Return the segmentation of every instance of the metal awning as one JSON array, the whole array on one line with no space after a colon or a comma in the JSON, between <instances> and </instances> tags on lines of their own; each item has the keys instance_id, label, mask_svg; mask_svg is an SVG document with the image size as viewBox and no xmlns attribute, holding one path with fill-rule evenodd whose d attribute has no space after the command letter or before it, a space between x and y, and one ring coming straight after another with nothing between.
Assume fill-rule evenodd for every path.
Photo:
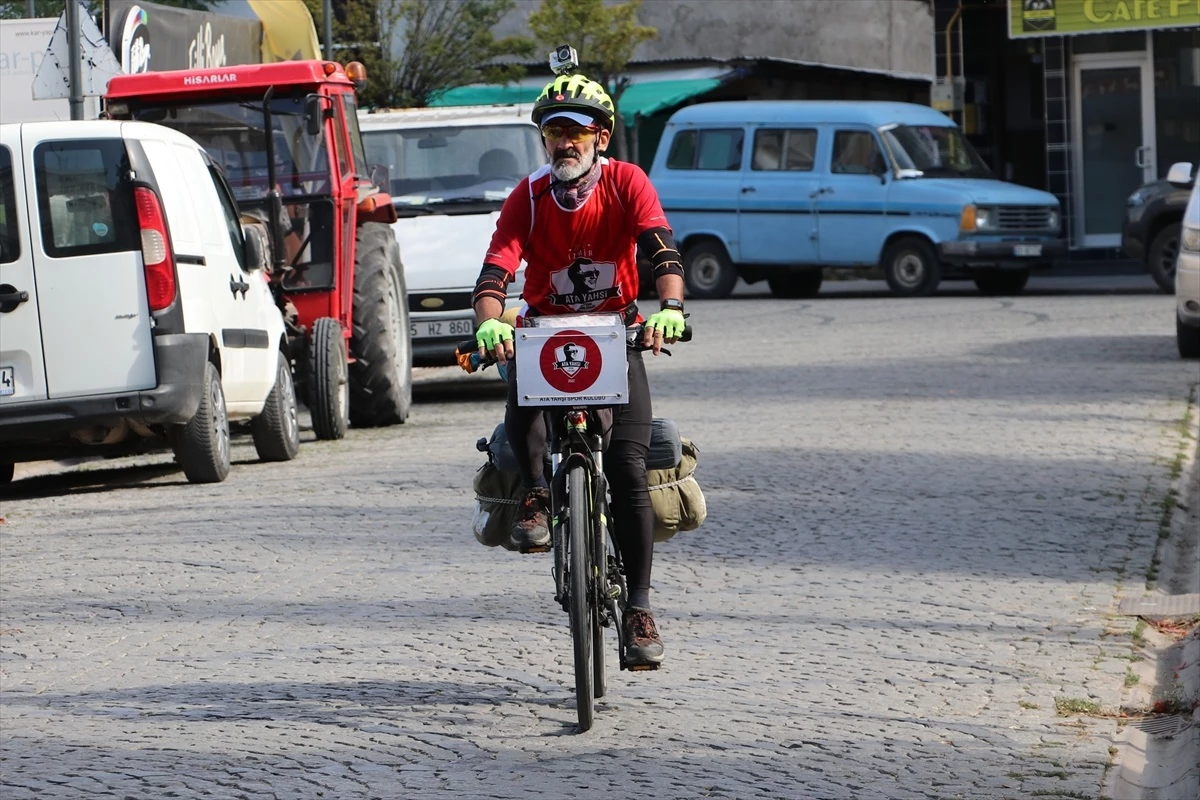
<instances>
[{"instance_id":1,"label":"metal awning","mask_svg":"<svg viewBox=\"0 0 1200 800\"><path fill-rule=\"evenodd\" d=\"M676 106L695 96L706 93L718 87L724 79L732 74L733 69L725 64L681 69L662 69L639 71L629 75L630 82L618 100L618 107L626 126L632 126L636 116L647 116ZM429 104L434 107L472 105L531 103L548 80L546 77L536 77L505 85L479 84L454 88L442 93Z\"/></svg>"}]
</instances>

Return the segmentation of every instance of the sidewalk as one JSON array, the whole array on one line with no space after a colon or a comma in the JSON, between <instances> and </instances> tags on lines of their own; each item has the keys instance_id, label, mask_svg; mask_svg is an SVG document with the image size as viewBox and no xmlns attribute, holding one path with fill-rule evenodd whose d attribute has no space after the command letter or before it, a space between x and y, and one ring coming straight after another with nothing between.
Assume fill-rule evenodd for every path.
<instances>
[{"instance_id":1,"label":"sidewalk","mask_svg":"<svg viewBox=\"0 0 1200 800\"><path fill-rule=\"evenodd\" d=\"M1155 713L1125 724L1118 735L1114 763L1102 796L1111 800L1190 800L1200 796L1200 623L1200 501L1200 430L1198 409L1193 405L1188 427L1189 436L1183 469L1175 485L1176 494L1167 537L1160 541L1158 553L1161 563L1156 589L1120 600L1121 613L1135 614L1150 623L1137 625L1144 629L1143 660L1138 666L1138 682L1132 687L1127 708ZM1191 628L1182 638L1175 631L1159 632L1152 623L1169 620Z\"/></svg>"}]
</instances>

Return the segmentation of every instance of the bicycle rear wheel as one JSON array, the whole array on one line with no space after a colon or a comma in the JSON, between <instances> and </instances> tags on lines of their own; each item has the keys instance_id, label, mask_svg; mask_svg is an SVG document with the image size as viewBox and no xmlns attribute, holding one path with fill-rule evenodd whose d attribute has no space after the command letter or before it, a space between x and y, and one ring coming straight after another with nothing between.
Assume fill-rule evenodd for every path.
<instances>
[{"instance_id":1,"label":"bicycle rear wheel","mask_svg":"<svg viewBox=\"0 0 1200 800\"><path fill-rule=\"evenodd\" d=\"M591 729L594 719L593 670L592 659L593 625L595 600L589 589L593 555L590 543L590 504L588 478L585 468L581 465L570 468L567 484L569 511L569 615L573 644L577 710L579 730L583 732Z\"/></svg>"}]
</instances>

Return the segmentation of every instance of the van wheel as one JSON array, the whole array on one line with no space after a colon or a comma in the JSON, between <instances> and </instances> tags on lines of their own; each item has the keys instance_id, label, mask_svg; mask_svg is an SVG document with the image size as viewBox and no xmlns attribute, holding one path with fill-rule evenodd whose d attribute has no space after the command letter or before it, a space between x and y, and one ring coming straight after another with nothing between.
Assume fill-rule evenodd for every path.
<instances>
[{"instance_id":1,"label":"van wheel","mask_svg":"<svg viewBox=\"0 0 1200 800\"><path fill-rule=\"evenodd\" d=\"M1154 238L1149 249L1146 263L1147 271L1162 291L1168 294L1174 294L1176 260L1179 250L1181 231L1181 223L1174 223L1162 229Z\"/></svg>"},{"instance_id":2,"label":"van wheel","mask_svg":"<svg viewBox=\"0 0 1200 800\"><path fill-rule=\"evenodd\" d=\"M771 291L776 297L792 299L799 298L812 298L817 296L823 281L823 274L820 269L783 272L771 275L766 280Z\"/></svg>"},{"instance_id":3,"label":"van wheel","mask_svg":"<svg viewBox=\"0 0 1200 800\"><path fill-rule=\"evenodd\" d=\"M12 482L15 474L15 465L11 463L0 462L0 486L6 486Z\"/></svg>"},{"instance_id":4,"label":"van wheel","mask_svg":"<svg viewBox=\"0 0 1200 800\"><path fill-rule=\"evenodd\" d=\"M1031 270L1026 269L1022 270L986 270L977 272L973 277L975 283L980 293L986 296L999 296L1020 294L1025 287L1031 275Z\"/></svg>"},{"instance_id":5,"label":"van wheel","mask_svg":"<svg viewBox=\"0 0 1200 800\"><path fill-rule=\"evenodd\" d=\"M346 349L341 327L336 320L330 317L322 317L315 321L309 345L309 404L314 432L317 438L323 440L332 440L344 438L348 424L349 389L347 376Z\"/></svg>"},{"instance_id":6,"label":"van wheel","mask_svg":"<svg viewBox=\"0 0 1200 800\"><path fill-rule=\"evenodd\" d=\"M935 251L930 243L922 238L909 236L897 240L890 244L884 254L882 266L886 280L893 294L904 297L929 296L935 291L940 281L940 265Z\"/></svg>"},{"instance_id":7,"label":"van wheel","mask_svg":"<svg viewBox=\"0 0 1200 800\"><path fill-rule=\"evenodd\" d=\"M408 302L398 244L391 228L385 224L370 222L360 226L357 234L351 339L350 348L356 359L350 367L350 419L356 427L386 426L405 422L412 404L412 343L410 331Z\"/></svg>"},{"instance_id":8,"label":"van wheel","mask_svg":"<svg viewBox=\"0 0 1200 800\"><path fill-rule=\"evenodd\" d=\"M175 455L188 480L193 483L214 483L224 481L230 469L230 432L221 377L213 364L208 361L205 366L204 389L199 406L194 416L183 427L176 444Z\"/></svg>"},{"instance_id":9,"label":"van wheel","mask_svg":"<svg viewBox=\"0 0 1200 800\"><path fill-rule=\"evenodd\" d=\"M1185 324L1177 311L1176 323L1177 348L1181 358L1188 359L1200 359L1200 327L1195 327Z\"/></svg>"},{"instance_id":10,"label":"van wheel","mask_svg":"<svg viewBox=\"0 0 1200 800\"><path fill-rule=\"evenodd\" d=\"M299 447L299 426L297 416L297 402L289 359L282 351L279 355L275 383L265 402L262 413L251 421L251 431L256 451L262 461L285 461L293 459L297 454Z\"/></svg>"},{"instance_id":11,"label":"van wheel","mask_svg":"<svg viewBox=\"0 0 1200 800\"><path fill-rule=\"evenodd\" d=\"M738 274L720 243L708 241L689 247L684 257L685 285L688 297L700 299L721 299L729 296L737 282Z\"/></svg>"}]
</instances>

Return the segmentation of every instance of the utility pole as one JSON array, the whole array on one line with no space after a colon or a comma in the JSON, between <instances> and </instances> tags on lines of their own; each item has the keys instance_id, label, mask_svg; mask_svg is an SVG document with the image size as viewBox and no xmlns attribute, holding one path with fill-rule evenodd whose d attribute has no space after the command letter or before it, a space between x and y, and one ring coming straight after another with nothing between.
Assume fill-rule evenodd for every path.
<instances>
[{"instance_id":1,"label":"utility pole","mask_svg":"<svg viewBox=\"0 0 1200 800\"><path fill-rule=\"evenodd\" d=\"M83 120L83 105L81 65L82 56L81 45L79 6L78 0L66 0L66 12L68 35L69 67L69 103L71 120Z\"/></svg>"},{"instance_id":2,"label":"utility pole","mask_svg":"<svg viewBox=\"0 0 1200 800\"><path fill-rule=\"evenodd\" d=\"M324 60L333 60L332 49L332 19L333 15L332 6L332 0L323 0L323 29L324 35L323 40Z\"/></svg>"},{"instance_id":3,"label":"utility pole","mask_svg":"<svg viewBox=\"0 0 1200 800\"><path fill-rule=\"evenodd\" d=\"M26 18L36 18L35 0L26 0Z\"/></svg>"}]
</instances>

